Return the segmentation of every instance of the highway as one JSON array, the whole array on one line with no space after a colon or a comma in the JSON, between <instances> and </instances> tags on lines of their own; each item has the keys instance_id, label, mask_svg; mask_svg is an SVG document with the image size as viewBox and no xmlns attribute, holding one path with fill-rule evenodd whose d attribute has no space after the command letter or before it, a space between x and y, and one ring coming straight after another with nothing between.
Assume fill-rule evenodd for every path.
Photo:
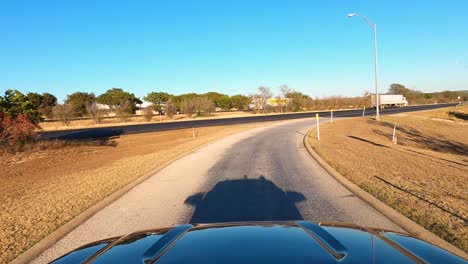
<instances>
[{"instance_id":1,"label":"highway","mask_svg":"<svg viewBox=\"0 0 468 264\"><path fill-rule=\"evenodd\" d=\"M123 134L141 133L199 127L228 125L244 123L260 122L273 121L314 117L316 113L323 117L330 117L330 111L322 112L303 112L271 115L262 115L262 114L245 117L228 118L218 119L210 119L175 122L151 123L145 124L90 128L64 130L40 132L39 139L81 139L116 136ZM456 105L456 103L450 104L439 104L412 106L401 108L393 108L381 109L381 114L390 114L398 112L403 112L433 109ZM362 115L362 109L356 110L348 110L334 111L334 117L354 117ZM375 115L375 109L366 109L366 115Z\"/></svg>"}]
</instances>

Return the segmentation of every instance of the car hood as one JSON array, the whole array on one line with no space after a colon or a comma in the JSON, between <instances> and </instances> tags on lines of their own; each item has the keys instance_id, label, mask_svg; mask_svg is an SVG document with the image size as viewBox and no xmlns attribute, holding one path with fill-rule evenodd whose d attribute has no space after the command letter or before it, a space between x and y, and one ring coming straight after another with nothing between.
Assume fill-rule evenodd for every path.
<instances>
[{"instance_id":1,"label":"car hood","mask_svg":"<svg viewBox=\"0 0 468 264\"><path fill-rule=\"evenodd\" d=\"M55 263L188 263L416 263L467 263L463 259L429 243L410 236L406 234L387 230L363 227L348 223L324 222L316 224L308 221L290 221L286 222L250 222L206 224L190 224L167 228L142 231L123 236L98 241L81 247L52 262Z\"/></svg>"}]
</instances>

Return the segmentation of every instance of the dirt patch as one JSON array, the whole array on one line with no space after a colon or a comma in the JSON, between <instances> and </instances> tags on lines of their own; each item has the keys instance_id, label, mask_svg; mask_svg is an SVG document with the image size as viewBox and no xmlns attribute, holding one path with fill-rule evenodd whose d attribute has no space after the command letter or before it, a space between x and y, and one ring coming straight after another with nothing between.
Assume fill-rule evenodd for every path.
<instances>
[{"instance_id":1,"label":"dirt patch","mask_svg":"<svg viewBox=\"0 0 468 264\"><path fill-rule=\"evenodd\" d=\"M366 118L357 118L341 120L320 126L321 138L320 143L314 138L315 132L311 134L310 142L315 151L340 173L368 192L434 233L465 251L468 251L468 158L468 128L463 121L447 122L432 119L435 115L442 116L440 111L452 111L449 109L420 112L412 114L385 116L379 122ZM393 127L397 124L396 135L398 144L392 144ZM467 111L465 107L456 109Z\"/></svg>"},{"instance_id":2,"label":"dirt patch","mask_svg":"<svg viewBox=\"0 0 468 264\"><path fill-rule=\"evenodd\" d=\"M8 262L80 213L127 184L169 160L200 145L228 135L265 124L248 124L232 126L197 128L198 137L192 138L192 129L129 135L108 139L104 145L92 141L66 144L62 142L49 143L44 147L36 147L14 154L4 151L0 153L1 172L0 177L0 262Z\"/></svg>"}]
</instances>

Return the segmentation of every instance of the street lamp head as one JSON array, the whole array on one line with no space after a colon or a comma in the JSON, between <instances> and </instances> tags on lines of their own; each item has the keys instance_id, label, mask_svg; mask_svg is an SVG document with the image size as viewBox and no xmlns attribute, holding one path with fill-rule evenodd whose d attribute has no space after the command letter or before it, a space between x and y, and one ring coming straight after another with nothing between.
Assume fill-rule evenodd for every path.
<instances>
[{"instance_id":1,"label":"street lamp head","mask_svg":"<svg viewBox=\"0 0 468 264\"><path fill-rule=\"evenodd\" d=\"M350 18L353 17L357 15L356 13L351 13L347 15L349 19Z\"/></svg>"}]
</instances>

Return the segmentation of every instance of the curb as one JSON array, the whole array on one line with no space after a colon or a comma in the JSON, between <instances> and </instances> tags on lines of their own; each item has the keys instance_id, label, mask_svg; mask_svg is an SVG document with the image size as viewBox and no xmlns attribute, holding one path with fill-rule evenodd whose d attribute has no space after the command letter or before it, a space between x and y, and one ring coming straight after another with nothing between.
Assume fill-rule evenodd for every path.
<instances>
[{"instance_id":1,"label":"curb","mask_svg":"<svg viewBox=\"0 0 468 264\"><path fill-rule=\"evenodd\" d=\"M175 157L136 179L120 189L111 194L105 198L84 211L35 244L30 248L11 261L10 264L21 264L30 262L53 245L95 214L107 206L144 181L163 169L177 160L183 157L193 153L202 148L222 138L216 138L198 146L197 146Z\"/></svg>"},{"instance_id":2,"label":"curb","mask_svg":"<svg viewBox=\"0 0 468 264\"><path fill-rule=\"evenodd\" d=\"M434 234L405 216L365 191L340 174L317 154L310 145L307 139L312 130L309 130L303 138L303 143L307 151L317 162L320 166L341 184L363 201L371 206L383 215L392 221L413 236L437 246L446 250L465 259L468 259L468 254Z\"/></svg>"}]
</instances>

